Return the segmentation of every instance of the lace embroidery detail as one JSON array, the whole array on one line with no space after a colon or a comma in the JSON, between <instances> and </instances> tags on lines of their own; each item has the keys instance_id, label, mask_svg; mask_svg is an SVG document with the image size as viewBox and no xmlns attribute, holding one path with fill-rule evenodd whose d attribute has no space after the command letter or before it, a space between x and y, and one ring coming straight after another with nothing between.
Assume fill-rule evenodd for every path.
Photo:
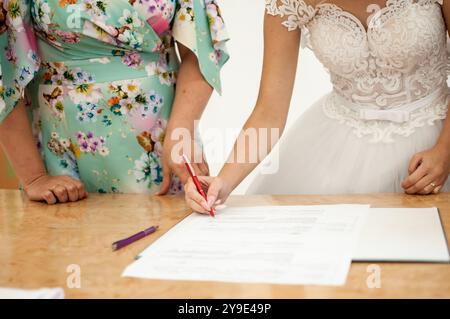
<instances>
[{"instance_id":1,"label":"lace embroidery detail","mask_svg":"<svg viewBox=\"0 0 450 319\"><path fill-rule=\"evenodd\" d=\"M382 109L394 108L424 97L446 82L448 54L446 48L446 29L440 8L433 5L438 0L390 0L387 8L376 18L384 21L378 28L370 29L367 35L355 17L333 5L321 6L317 18L309 26L312 45L318 58L330 72L335 90L352 102L363 104L376 105ZM406 2L412 6L405 6ZM391 14L391 10L398 14Z\"/></svg>"},{"instance_id":2,"label":"lace embroidery detail","mask_svg":"<svg viewBox=\"0 0 450 319\"><path fill-rule=\"evenodd\" d=\"M448 97L442 98L434 103L413 112L407 121L403 123L393 122L383 115L377 120L359 118L358 112L350 111L346 105L356 105L381 112L398 109L412 104L429 96L438 88L447 88L447 78L450 72L450 55L448 49L446 27L441 8L443 0L386 0L386 6L372 17L366 28L356 16L331 3L321 3L313 7L300 0L266 0L267 13L289 17L282 23L290 30L298 28L308 31L309 46L323 65L329 71L334 93L340 100L328 98L323 108L326 115L354 128L354 133L360 137L370 135L371 142L393 142L395 136L410 136L418 126L430 125L446 117Z\"/></svg>"},{"instance_id":3,"label":"lace embroidery detail","mask_svg":"<svg viewBox=\"0 0 450 319\"><path fill-rule=\"evenodd\" d=\"M274 16L278 15L279 13L278 14L277 0L265 0L265 5L267 14Z\"/></svg>"},{"instance_id":4,"label":"lace embroidery detail","mask_svg":"<svg viewBox=\"0 0 450 319\"><path fill-rule=\"evenodd\" d=\"M445 119L450 98L446 95L427 106L411 114L410 120L404 123L397 123L386 120L365 120L360 118L358 113L348 108L345 102L374 107L380 110L389 110L413 103L429 95L438 87L446 86L447 76L450 72L450 56L447 46L446 30L441 11L435 4L443 5L443 0L386 0L386 6L373 17L366 29L357 17L331 3L322 3L315 8L300 0L265 0L268 14L288 17L283 23L290 31L301 27L308 31L309 45L330 73L335 93L326 99L323 107L326 115L354 128L353 132L360 137L371 135L371 142L393 142L395 135L410 136L418 126L432 125L435 121ZM344 97L338 100L332 96Z\"/></svg>"},{"instance_id":5,"label":"lace embroidery detail","mask_svg":"<svg viewBox=\"0 0 450 319\"><path fill-rule=\"evenodd\" d=\"M407 137L413 134L416 128L424 127L426 125L433 125L436 121L445 119L448 111L448 105L450 101L450 91L430 103L426 106L410 114L410 120L404 123L397 123L381 120L375 120L369 121L360 119L359 114L346 106L346 104L341 102L341 98L335 93L330 94L324 98L323 111L327 116L353 128L353 133L357 136L361 138L368 136L371 143L393 143L395 135Z\"/></svg>"},{"instance_id":6,"label":"lace embroidery detail","mask_svg":"<svg viewBox=\"0 0 450 319\"><path fill-rule=\"evenodd\" d=\"M307 4L305 1L301 0L265 0L266 4L266 10L268 14L275 16L287 17L287 20L283 21L283 25L288 28L289 31L293 31L304 27L314 16L317 10L312 6ZM281 4L277 6L277 1Z\"/></svg>"}]
</instances>

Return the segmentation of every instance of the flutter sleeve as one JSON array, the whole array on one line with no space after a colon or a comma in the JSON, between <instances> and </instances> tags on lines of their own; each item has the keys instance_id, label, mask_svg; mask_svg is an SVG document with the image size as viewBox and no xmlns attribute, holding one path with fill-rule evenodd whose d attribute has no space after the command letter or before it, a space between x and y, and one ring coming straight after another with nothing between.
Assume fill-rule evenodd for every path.
<instances>
[{"instance_id":1,"label":"flutter sleeve","mask_svg":"<svg viewBox=\"0 0 450 319\"><path fill-rule=\"evenodd\" d=\"M226 30L217 0L178 0L178 8L176 13L172 31L175 40L190 49L198 58L201 73L209 84L220 94L222 90L221 84L220 73L221 69L229 58L226 48L225 43L229 39Z\"/></svg>"},{"instance_id":2,"label":"flutter sleeve","mask_svg":"<svg viewBox=\"0 0 450 319\"><path fill-rule=\"evenodd\" d=\"M30 1L26 0L0 0L1 9L0 22L0 123L4 120L17 104L24 95L25 88L35 76L39 68L40 62L37 52L35 36L31 22L30 9Z\"/></svg>"},{"instance_id":3,"label":"flutter sleeve","mask_svg":"<svg viewBox=\"0 0 450 319\"><path fill-rule=\"evenodd\" d=\"M273 16L280 16L283 20L282 24L287 27L289 31L293 31L304 27L313 19L316 14L317 10L314 6L307 3L303 0L265 0L266 6L266 13Z\"/></svg>"}]
</instances>

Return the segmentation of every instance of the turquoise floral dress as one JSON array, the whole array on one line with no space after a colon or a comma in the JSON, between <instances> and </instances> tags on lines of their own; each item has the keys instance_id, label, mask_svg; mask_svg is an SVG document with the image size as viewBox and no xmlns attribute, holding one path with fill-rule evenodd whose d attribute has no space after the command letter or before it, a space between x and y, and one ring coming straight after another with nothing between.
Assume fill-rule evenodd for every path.
<instances>
[{"instance_id":1,"label":"turquoise floral dress","mask_svg":"<svg viewBox=\"0 0 450 319\"><path fill-rule=\"evenodd\" d=\"M221 87L219 72L228 58L225 48L227 37L223 21L216 0L110 0L106 1L88 0L4 0L0 18L0 60L0 121L7 117L22 96L28 101L33 130L49 175L70 175L83 181L88 192L156 193L162 181L162 145L174 98L179 61L175 51L175 42L181 43L196 54L203 75L207 82L220 93ZM171 188L172 194L182 189L179 180L175 178Z\"/></svg>"}]
</instances>

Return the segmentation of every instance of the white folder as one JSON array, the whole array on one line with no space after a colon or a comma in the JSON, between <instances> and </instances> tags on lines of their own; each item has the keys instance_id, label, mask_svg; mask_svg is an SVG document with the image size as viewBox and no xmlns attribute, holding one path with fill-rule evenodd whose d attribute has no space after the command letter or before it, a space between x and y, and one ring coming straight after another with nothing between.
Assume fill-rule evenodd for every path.
<instances>
[{"instance_id":1,"label":"white folder","mask_svg":"<svg viewBox=\"0 0 450 319\"><path fill-rule=\"evenodd\" d=\"M450 262L450 257L448 244L445 232L439 212L438 208L371 208L365 222L362 227L361 231L352 260L354 261L385 262L429 262L446 263Z\"/></svg>"}]
</instances>

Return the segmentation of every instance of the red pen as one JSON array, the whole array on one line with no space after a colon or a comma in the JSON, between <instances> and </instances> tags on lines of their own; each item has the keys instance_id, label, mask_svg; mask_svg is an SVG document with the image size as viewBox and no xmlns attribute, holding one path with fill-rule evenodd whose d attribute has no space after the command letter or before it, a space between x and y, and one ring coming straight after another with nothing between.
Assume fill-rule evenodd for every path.
<instances>
[{"instance_id":1,"label":"red pen","mask_svg":"<svg viewBox=\"0 0 450 319\"><path fill-rule=\"evenodd\" d=\"M186 155L183 154L182 156L189 174L193 180L194 183L198 192L202 195L205 200L207 200L207 196L203 190L203 189L198 179L192 166L191 165L189 160ZM215 213L213 208L211 206L211 211L210 209L209 213L211 217L215 217Z\"/></svg>"}]
</instances>

